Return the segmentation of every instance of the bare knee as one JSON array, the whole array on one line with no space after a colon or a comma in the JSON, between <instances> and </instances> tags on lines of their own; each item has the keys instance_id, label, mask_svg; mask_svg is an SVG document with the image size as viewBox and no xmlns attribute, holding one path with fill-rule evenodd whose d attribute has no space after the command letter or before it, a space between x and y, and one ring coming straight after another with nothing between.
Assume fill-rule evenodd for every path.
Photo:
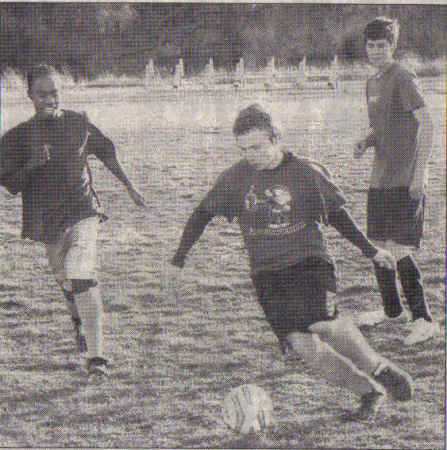
<instances>
[{"instance_id":1,"label":"bare knee","mask_svg":"<svg viewBox=\"0 0 447 450\"><path fill-rule=\"evenodd\" d=\"M371 242L377 247L382 249L386 249L387 245L387 241L380 240L376 240L372 239Z\"/></svg>"},{"instance_id":2,"label":"bare knee","mask_svg":"<svg viewBox=\"0 0 447 450\"><path fill-rule=\"evenodd\" d=\"M327 344L321 340L317 334L313 333L292 333L287 337L291 350L305 362L311 365L320 361L324 356Z\"/></svg>"},{"instance_id":3,"label":"bare knee","mask_svg":"<svg viewBox=\"0 0 447 450\"><path fill-rule=\"evenodd\" d=\"M353 321L350 317L344 316L338 316L336 319L332 320L321 321L311 325L309 329L312 333L316 333L321 339L326 340L331 337L337 335L344 335L350 332L355 325Z\"/></svg>"},{"instance_id":4,"label":"bare knee","mask_svg":"<svg viewBox=\"0 0 447 450\"><path fill-rule=\"evenodd\" d=\"M393 256L397 261L407 256L411 255L411 251L409 247L397 243L392 240L388 240L387 242L386 240L386 247L385 247Z\"/></svg>"}]
</instances>

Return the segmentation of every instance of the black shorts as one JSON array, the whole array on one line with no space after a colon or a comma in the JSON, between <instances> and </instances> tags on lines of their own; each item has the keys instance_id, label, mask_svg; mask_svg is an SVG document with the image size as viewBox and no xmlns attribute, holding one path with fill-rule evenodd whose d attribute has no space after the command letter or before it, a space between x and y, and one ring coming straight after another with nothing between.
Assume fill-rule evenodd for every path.
<instances>
[{"instance_id":1,"label":"black shorts","mask_svg":"<svg viewBox=\"0 0 447 450\"><path fill-rule=\"evenodd\" d=\"M302 332L309 332L308 327L317 322L336 319L337 311L334 302L328 301L327 292L334 281L334 269L332 265L319 258L309 258L304 262L275 272L262 272L253 277L253 282L257 292L258 300L262 307L268 321L283 347L287 334L297 331Z\"/></svg>"},{"instance_id":2,"label":"black shorts","mask_svg":"<svg viewBox=\"0 0 447 450\"><path fill-rule=\"evenodd\" d=\"M423 233L423 229L425 206L425 196L419 200L415 200L411 198L407 187L397 187L399 188L383 189L370 188L368 193L367 216L367 235L370 239L383 241L392 240L399 244L419 248Z\"/></svg>"}]
</instances>

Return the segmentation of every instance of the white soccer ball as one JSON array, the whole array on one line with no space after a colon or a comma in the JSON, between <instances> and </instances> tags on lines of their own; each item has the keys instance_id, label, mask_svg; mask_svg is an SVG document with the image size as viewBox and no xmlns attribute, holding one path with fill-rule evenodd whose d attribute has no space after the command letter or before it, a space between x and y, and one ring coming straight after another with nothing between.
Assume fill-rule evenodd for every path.
<instances>
[{"instance_id":1,"label":"white soccer ball","mask_svg":"<svg viewBox=\"0 0 447 450\"><path fill-rule=\"evenodd\" d=\"M269 396L263 389L256 385L252 384L245 384L237 387L231 390L226 396L224 400L222 413L224 422L232 429L243 434L254 433L258 433L264 430L273 424L273 405Z\"/></svg>"}]
</instances>

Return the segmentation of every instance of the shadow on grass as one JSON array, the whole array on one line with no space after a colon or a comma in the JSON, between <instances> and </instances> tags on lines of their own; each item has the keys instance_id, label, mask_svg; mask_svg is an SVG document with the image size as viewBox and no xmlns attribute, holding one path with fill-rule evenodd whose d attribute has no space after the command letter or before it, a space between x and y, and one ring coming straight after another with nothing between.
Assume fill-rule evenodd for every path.
<instances>
[{"instance_id":1,"label":"shadow on grass","mask_svg":"<svg viewBox=\"0 0 447 450\"><path fill-rule=\"evenodd\" d=\"M9 311L9 310L25 308L25 305L22 304L15 301L9 300L11 301L0 302L0 309Z\"/></svg>"},{"instance_id":2,"label":"shadow on grass","mask_svg":"<svg viewBox=\"0 0 447 450\"><path fill-rule=\"evenodd\" d=\"M370 293L376 291L375 287L369 286L352 286L337 292L337 297L341 297L352 296L352 297L365 293Z\"/></svg>"},{"instance_id":3,"label":"shadow on grass","mask_svg":"<svg viewBox=\"0 0 447 450\"><path fill-rule=\"evenodd\" d=\"M318 437L320 429L325 428L332 417L322 417L318 419L305 422L307 423L285 422L278 424L271 430L264 433L243 435L237 435L228 440L224 440L219 448L223 448L234 449L238 448L242 449L267 448L275 449L284 448L318 448Z\"/></svg>"}]
</instances>

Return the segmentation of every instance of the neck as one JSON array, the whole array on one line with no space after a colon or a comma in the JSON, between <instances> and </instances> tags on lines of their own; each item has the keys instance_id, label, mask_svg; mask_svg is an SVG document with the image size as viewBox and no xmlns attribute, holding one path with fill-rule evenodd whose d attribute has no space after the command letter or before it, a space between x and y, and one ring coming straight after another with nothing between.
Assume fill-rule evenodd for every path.
<instances>
[{"instance_id":1,"label":"neck","mask_svg":"<svg viewBox=\"0 0 447 450\"><path fill-rule=\"evenodd\" d=\"M266 168L271 170L275 168L281 164L282 160L283 160L284 154L281 148L277 145L274 146L275 151L272 154L272 158L270 162Z\"/></svg>"},{"instance_id":2,"label":"neck","mask_svg":"<svg viewBox=\"0 0 447 450\"><path fill-rule=\"evenodd\" d=\"M381 66L377 68L377 75L379 75L383 73L393 64L394 60L392 59L386 62Z\"/></svg>"}]
</instances>

